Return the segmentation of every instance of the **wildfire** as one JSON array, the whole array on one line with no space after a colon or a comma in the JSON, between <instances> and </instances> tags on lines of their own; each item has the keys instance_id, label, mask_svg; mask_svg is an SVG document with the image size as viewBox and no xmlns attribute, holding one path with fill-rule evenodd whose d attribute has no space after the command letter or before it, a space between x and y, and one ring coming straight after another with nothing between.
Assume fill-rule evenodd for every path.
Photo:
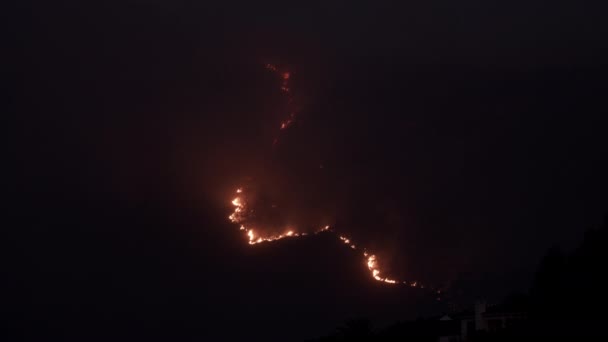
<instances>
[{"instance_id":1,"label":"wildfire","mask_svg":"<svg viewBox=\"0 0 608 342\"><path fill-rule=\"evenodd\" d=\"M263 236L252 229L248 229L245 225L246 217L242 214L247 212L246 203L243 197L243 188L240 188L235 191L239 195L230 202L235 207L233 213L228 217L232 222L240 224L240 230L247 232L248 240L249 245L253 245L265 242L271 242L286 238L293 238L308 235L304 232L300 233L291 228L286 228L285 233L281 234L267 236ZM401 283L413 287L417 287L417 282L400 281L382 276L376 255L372 254L363 249L362 255L364 256L372 276L375 280L389 284L394 284ZM352 242L352 239L344 235L337 235L338 239L353 250L357 249L356 245ZM331 231L331 227L328 224L315 231L315 234L327 231Z\"/></svg>"},{"instance_id":2,"label":"wildfire","mask_svg":"<svg viewBox=\"0 0 608 342\"><path fill-rule=\"evenodd\" d=\"M266 64L265 67L268 70L276 74L281 80L280 90L285 93L287 97L287 102L289 106L293 105L294 100L291 95L291 89L290 84L291 74L289 71L285 71L281 72L278 67L272 64ZM280 124L280 129L282 130L286 129L292 125L296 119L297 113L292 110L288 114L286 119L282 120ZM273 145L276 145L278 142L278 138L274 138Z\"/></svg>"},{"instance_id":3,"label":"wildfire","mask_svg":"<svg viewBox=\"0 0 608 342\"><path fill-rule=\"evenodd\" d=\"M235 207L233 213L228 217L231 222L240 224L239 230L246 231L248 238L248 243L252 245L267 242L277 241L284 238L304 236L309 235L305 232L299 233L295 232L292 228L288 228L286 233L268 236L262 236L254 232L253 229L248 229L244 223L246 217L243 213L247 212L245 201L242 196L235 197L231 202L234 207ZM331 228L327 225L314 232L318 233L329 230ZM243 188L236 189L236 194L243 194Z\"/></svg>"},{"instance_id":4,"label":"wildfire","mask_svg":"<svg viewBox=\"0 0 608 342\"><path fill-rule=\"evenodd\" d=\"M294 238L309 235L309 233L303 232L297 232L294 227L286 227L283 233L274 235L264 236L262 233L247 226L247 221L253 210L247 207L246 189L242 188L236 189L236 197L231 202L234 207L233 211L228 217L231 222L238 224L240 230L246 232L249 244L253 245L266 242L271 242L287 238ZM359 245L354 243L351 238L344 235L335 235L343 243L353 250L359 251L362 255L373 279L388 284L401 284L415 288L424 288L424 286L416 281L408 281L392 279L384 276L377 259L376 255L371 253L367 250ZM266 64L265 68L278 75L281 80L280 89L288 96L287 101L288 105L293 105L293 98L291 97L290 86L291 73L288 71L280 71L278 67L272 64ZM284 130L291 126L296 120L297 114L295 110L290 110L288 116L280 124L280 130ZM316 230L313 234L317 234L323 232L335 233L328 224ZM274 138L272 145L275 146L279 140L278 136ZM442 292L435 290L438 295Z\"/></svg>"},{"instance_id":5,"label":"wildfire","mask_svg":"<svg viewBox=\"0 0 608 342\"><path fill-rule=\"evenodd\" d=\"M247 219L247 215L243 214L248 212L243 188L238 188L236 192L238 196L234 198L231 202L234 207L234 212L228 217L232 222L240 224L239 230L246 231L248 239L248 243L252 245L280 240L286 238L294 238L309 235L305 232L296 232L294 228L286 227L285 233L267 236L263 236L252 229L247 228L244 223ZM363 248L362 254L366 262L367 267L371 274L372 278L377 281L392 285L401 284L414 288L426 288L417 281L407 281L394 279L383 276L378 260L376 255L371 253ZM353 250L357 250L357 246L353 243L352 239L344 235L336 235L339 240ZM314 234L329 231L327 232L335 233L328 224L317 229ZM441 295L441 290L433 290L437 295Z\"/></svg>"}]
</instances>

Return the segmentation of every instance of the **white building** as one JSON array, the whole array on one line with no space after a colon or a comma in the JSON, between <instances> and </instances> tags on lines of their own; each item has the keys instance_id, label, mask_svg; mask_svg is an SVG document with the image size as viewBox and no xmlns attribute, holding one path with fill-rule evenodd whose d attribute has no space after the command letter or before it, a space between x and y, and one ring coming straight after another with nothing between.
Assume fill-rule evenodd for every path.
<instances>
[{"instance_id":1,"label":"white building","mask_svg":"<svg viewBox=\"0 0 608 342\"><path fill-rule=\"evenodd\" d=\"M511 326L514 324L527 318L527 313L521 310L519 310L502 305L488 306L483 300L475 303L473 312L466 312L456 316L460 319L461 327L461 338L464 342L474 333L479 331L488 332L496 332Z\"/></svg>"}]
</instances>

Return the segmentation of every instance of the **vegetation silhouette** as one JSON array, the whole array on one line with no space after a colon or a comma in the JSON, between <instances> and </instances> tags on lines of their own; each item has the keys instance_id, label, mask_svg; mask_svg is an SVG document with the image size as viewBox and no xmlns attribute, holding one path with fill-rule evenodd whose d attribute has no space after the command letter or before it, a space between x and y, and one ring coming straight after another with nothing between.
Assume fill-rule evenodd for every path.
<instances>
[{"instance_id":1,"label":"vegetation silhouette","mask_svg":"<svg viewBox=\"0 0 608 342\"><path fill-rule=\"evenodd\" d=\"M493 332L477 331L469 334L467 341L511 341L529 338L536 340L560 339L581 340L604 338L608 337L608 332L603 323L608 317L608 302L606 262L608 257L608 214L599 228L590 229L586 232L582 243L574 251L567 253L556 247L549 248L540 262L528 293L514 293L505 297L500 306L504 308L528 311L528 318L518 323ZM437 341L440 336L446 336L445 328L459 331L460 323L457 318L451 321L440 321L438 316L434 318L394 323L386 328L373 330L369 320L363 319L349 321L334 334L310 341L412 341L416 342Z\"/></svg>"}]
</instances>

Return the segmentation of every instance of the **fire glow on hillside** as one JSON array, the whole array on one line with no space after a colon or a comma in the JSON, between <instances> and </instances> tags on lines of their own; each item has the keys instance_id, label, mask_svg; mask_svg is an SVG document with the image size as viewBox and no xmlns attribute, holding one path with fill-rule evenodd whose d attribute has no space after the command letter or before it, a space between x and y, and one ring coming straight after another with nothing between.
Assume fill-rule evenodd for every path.
<instances>
[{"instance_id":1,"label":"fire glow on hillside","mask_svg":"<svg viewBox=\"0 0 608 342\"><path fill-rule=\"evenodd\" d=\"M252 194L246 189L241 187L236 190L236 196L230 201L234 207L233 213L229 215L229 220L234 223L239 225L239 229L245 232L250 245L254 245L267 242L271 242L289 238L294 238L326 232L334 235L349 248L356 251L361 254L365 261L371 276L377 281L393 285L400 284L416 288L425 288L419 282L394 279L386 276L381 269L377 256L369 251L360 244L354 242L353 239L341 233L336 232L330 225L321 225L315 229L307 232L297 230L296 227L287 225L281 228L275 228L272 233L267 233L267 229L259 228L259 223L254 223L253 216L256 208L252 207L251 202ZM288 71L283 71L273 64L266 64L265 68L277 76L280 80L280 90L287 98L287 113L281 121L279 127L279 132L292 126L296 120L298 112L293 108L293 103L292 92L290 82L292 73ZM273 146L279 142L278 136L273 139ZM441 290L431 289L436 294L440 294Z\"/></svg>"}]
</instances>

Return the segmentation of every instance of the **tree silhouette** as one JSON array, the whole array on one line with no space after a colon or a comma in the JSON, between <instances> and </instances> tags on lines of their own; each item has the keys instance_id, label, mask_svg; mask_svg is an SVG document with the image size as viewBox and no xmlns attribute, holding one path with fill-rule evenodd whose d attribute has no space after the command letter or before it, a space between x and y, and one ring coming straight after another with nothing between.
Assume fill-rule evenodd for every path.
<instances>
[{"instance_id":1,"label":"tree silhouette","mask_svg":"<svg viewBox=\"0 0 608 342\"><path fill-rule=\"evenodd\" d=\"M608 316L606 308L608 304L608 298L606 290L606 263L608 259L608 252L606 248L608 244L607 221L600 228L588 230L580 246L570 254L566 254L555 248L550 249L543 259L540 264L530 292L532 303L530 315L531 325L536 327L535 333L542 335L557 336L569 335L574 336L604 336L608 333L602 330L603 322Z\"/></svg>"},{"instance_id":2,"label":"tree silhouette","mask_svg":"<svg viewBox=\"0 0 608 342\"><path fill-rule=\"evenodd\" d=\"M353 319L346 322L342 327L338 328L339 334L340 337L346 340L354 340L355 338L358 340L368 340L373 336L373 331L371 323L369 319L363 318Z\"/></svg>"}]
</instances>

